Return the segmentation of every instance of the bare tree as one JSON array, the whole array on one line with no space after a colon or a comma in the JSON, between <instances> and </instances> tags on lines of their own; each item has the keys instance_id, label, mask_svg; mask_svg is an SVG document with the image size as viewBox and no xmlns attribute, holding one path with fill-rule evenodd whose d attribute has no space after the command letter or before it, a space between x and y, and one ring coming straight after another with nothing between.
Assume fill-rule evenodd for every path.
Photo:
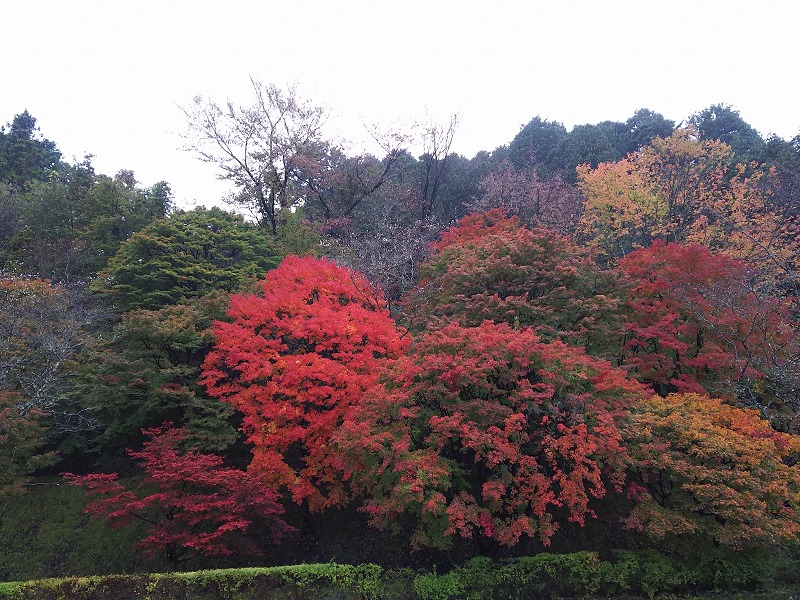
<instances>
[{"instance_id":1,"label":"bare tree","mask_svg":"<svg viewBox=\"0 0 800 600\"><path fill-rule=\"evenodd\" d=\"M418 276L417 268L419 263L427 257L430 245L438 236L441 229L435 221L406 220L401 209L387 205L380 207L386 211L381 214L375 212L369 231L353 229L332 248L331 256L339 262L364 273L371 282L381 287L391 307L416 281Z\"/></svg>"},{"instance_id":2,"label":"bare tree","mask_svg":"<svg viewBox=\"0 0 800 600\"><path fill-rule=\"evenodd\" d=\"M294 86L282 89L274 85L252 81L255 98L249 107L238 106L229 100L223 107L197 96L189 108L183 109L188 121L187 149L196 153L201 160L217 165L220 171L219 178L233 182L237 189L233 197L234 202L251 210L262 225L267 226L275 233L281 220L281 212L303 203L302 191L308 187L302 179L312 164L325 154L327 148L321 130L327 119L327 111L299 97Z\"/></svg>"},{"instance_id":3,"label":"bare tree","mask_svg":"<svg viewBox=\"0 0 800 600\"><path fill-rule=\"evenodd\" d=\"M422 221L426 220L433 214L433 210L443 176L447 167L450 150L459 120L459 114L455 113L450 118L449 122L445 125L438 124L430 121L422 127L423 154L420 159L423 165L422 194Z\"/></svg>"},{"instance_id":4,"label":"bare tree","mask_svg":"<svg viewBox=\"0 0 800 600\"><path fill-rule=\"evenodd\" d=\"M331 148L328 156L329 164L319 171L319 184L313 188L324 211L326 219L350 218L354 210L403 172L402 163L412 139L412 135L390 127L385 129L378 126L365 124L365 127L380 150L379 159L366 151L350 157L340 148Z\"/></svg>"},{"instance_id":5,"label":"bare tree","mask_svg":"<svg viewBox=\"0 0 800 600\"><path fill-rule=\"evenodd\" d=\"M23 415L35 409L51 413L61 431L84 429L91 426L87 411L75 411L70 408L70 384L80 352L91 345L95 339L88 332L93 327L97 327L104 315L102 309L89 300L80 290L52 284L45 280L11 276L0 273L0 391L18 392L22 401L14 408Z\"/></svg>"},{"instance_id":6,"label":"bare tree","mask_svg":"<svg viewBox=\"0 0 800 600\"><path fill-rule=\"evenodd\" d=\"M319 204L324 219L329 222L339 219L349 219L355 209L393 178L397 171L395 166L405 149L400 147L389 149L383 159L379 159L367 153L356 156L349 156L337 148L330 148L323 161L308 165L305 174L305 182L308 188L308 200Z\"/></svg>"}]
</instances>

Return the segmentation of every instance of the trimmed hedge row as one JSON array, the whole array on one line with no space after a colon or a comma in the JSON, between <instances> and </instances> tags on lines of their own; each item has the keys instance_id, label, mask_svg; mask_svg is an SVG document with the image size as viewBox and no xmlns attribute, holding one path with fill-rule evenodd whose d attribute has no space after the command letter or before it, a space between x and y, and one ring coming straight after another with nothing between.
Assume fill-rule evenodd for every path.
<instances>
[{"instance_id":1,"label":"trimmed hedge row","mask_svg":"<svg viewBox=\"0 0 800 600\"><path fill-rule=\"evenodd\" d=\"M354 598L361 600L379 599L383 588L383 569L376 565L355 566L332 564L313 564L282 567L211 570L182 573L98 576L45 579L19 583L0 584L0 598L14 600L122 600L231 599L285 599L289 600Z\"/></svg>"},{"instance_id":2,"label":"trimmed hedge row","mask_svg":"<svg viewBox=\"0 0 800 600\"><path fill-rule=\"evenodd\" d=\"M592 595L627 594L654 596L661 593L685 593L714 589L754 590L769 585L774 577L775 563L766 556L730 556L682 563L654 551L640 552L618 552L613 562L601 561L596 553L544 554L502 561L479 557L445 574L417 574L410 570L386 570L374 564L359 565L320 564L265 568L248 568L163 574L78 577L0 584L0 598L12 600L364 600L522 600L534 598L583 597Z\"/></svg>"},{"instance_id":3,"label":"trimmed hedge row","mask_svg":"<svg viewBox=\"0 0 800 600\"><path fill-rule=\"evenodd\" d=\"M772 584L776 570L776 563L765 556L744 556L732 555L690 562L681 562L654 551L618 551L613 562L601 561L596 552L580 552L569 554L543 554L497 563L483 557L473 559L463 566L443 575L430 574L417 576L414 581L414 588L420 600L523 600L534 598L577 597L627 594L653 596L663 593L687 593L705 590L751 590L765 587Z\"/></svg>"}]
</instances>

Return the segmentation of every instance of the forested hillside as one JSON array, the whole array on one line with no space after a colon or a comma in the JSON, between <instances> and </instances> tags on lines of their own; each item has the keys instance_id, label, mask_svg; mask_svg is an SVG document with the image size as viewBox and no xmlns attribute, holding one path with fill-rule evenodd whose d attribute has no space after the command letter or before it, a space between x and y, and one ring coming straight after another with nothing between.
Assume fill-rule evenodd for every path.
<instances>
[{"instance_id":1,"label":"forested hillside","mask_svg":"<svg viewBox=\"0 0 800 600\"><path fill-rule=\"evenodd\" d=\"M324 110L290 90L255 83L253 101L222 106L200 99L185 109L188 149L232 186L225 208L177 208L167 181L142 186L133 173L96 174L90 156L70 165L26 110L0 130L0 551L0 580L93 573L322 561L453 567L474 556L515 557L547 551L615 551L653 549L677 558L793 557L800 541L800 383L798 214L800 210L800 139L763 138L731 107L717 104L690 116L680 125L644 108L626 120L572 128L536 116L505 146L469 158L450 152L459 118L407 132L374 130L381 154L355 154L323 135Z\"/></svg>"}]
</instances>

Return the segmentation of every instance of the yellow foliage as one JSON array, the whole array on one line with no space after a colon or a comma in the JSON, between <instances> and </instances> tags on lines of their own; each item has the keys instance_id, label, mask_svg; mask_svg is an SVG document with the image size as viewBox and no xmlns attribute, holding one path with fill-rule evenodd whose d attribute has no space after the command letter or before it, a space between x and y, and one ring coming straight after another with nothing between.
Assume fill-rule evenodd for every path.
<instances>
[{"instance_id":1,"label":"yellow foliage","mask_svg":"<svg viewBox=\"0 0 800 600\"><path fill-rule=\"evenodd\" d=\"M764 271L774 284L782 275L784 270L797 268L797 245L794 224L785 222L770 206L768 187L762 184L774 173L758 165L735 165L733 151L723 142L698 139L691 129L682 129L667 138L657 138L648 146L616 163L601 163L595 170L586 165L578 168L579 184L586 198L585 211L578 226L579 234L596 248L606 263L612 264L634 249L648 246L656 239L681 243L700 243L711 249L748 262Z\"/></svg>"}]
</instances>

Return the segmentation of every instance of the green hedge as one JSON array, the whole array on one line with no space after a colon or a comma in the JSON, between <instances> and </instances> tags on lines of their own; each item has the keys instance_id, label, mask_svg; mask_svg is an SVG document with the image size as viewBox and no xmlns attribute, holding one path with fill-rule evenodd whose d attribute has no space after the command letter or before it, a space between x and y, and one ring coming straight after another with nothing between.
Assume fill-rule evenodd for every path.
<instances>
[{"instance_id":1,"label":"green hedge","mask_svg":"<svg viewBox=\"0 0 800 600\"><path fill-rule=\"evenodd\" d=\"M163 574L78 577L46 579L0 586L0 597L15 600L124 600L145 599L152 600L257 599L315 600L351 598L361 600L371 600L381 597L383 569L376 565L355 566L332 564L319 564L284 567L232 569Z\"/></svg>"},{"instance_id":2,"label":"green hedge","mask_svg":"<svg viewBox=\"0 0 800 600\"><path fill-rule=\"evenodd\" d=\"M249 568L164 574L79 577L0 584L0 598L14 600L348 600L524 600L530 599L619 595L646 595L651 598L662 593L694 593L704 590L757 590L772 584L776 564L766 555L712 556L681 562L654 551L616 553L614 561L601 561L596 553L542 554L497 562L483 556L447 573L415 573L409 570L386 570L376 565L316 564L266 568Z\"/></svg>"},{"instance_id":3,"label":"green hedge","mask_svg":"<svg viewBox=\"0 0 800 600\"><path fill-rule=\"evenodd\" d=\"M414 581L415 592L421 600L523 600L534 598L582 597L597 595L603 596L623 594L645 595L651 598L662 593L688 593L709 590L752 590L767 588L773 581L778 563L766 554L737 555L728 553L678 560L651 550L637 552L629 551L616 551L614 561L601 561L596 552L579 552L568 554L543 554L506 561L495 562L483 557L475 558L461 567L442 575L432 574L420 575Z\"/></svg>"}]
</instances>

